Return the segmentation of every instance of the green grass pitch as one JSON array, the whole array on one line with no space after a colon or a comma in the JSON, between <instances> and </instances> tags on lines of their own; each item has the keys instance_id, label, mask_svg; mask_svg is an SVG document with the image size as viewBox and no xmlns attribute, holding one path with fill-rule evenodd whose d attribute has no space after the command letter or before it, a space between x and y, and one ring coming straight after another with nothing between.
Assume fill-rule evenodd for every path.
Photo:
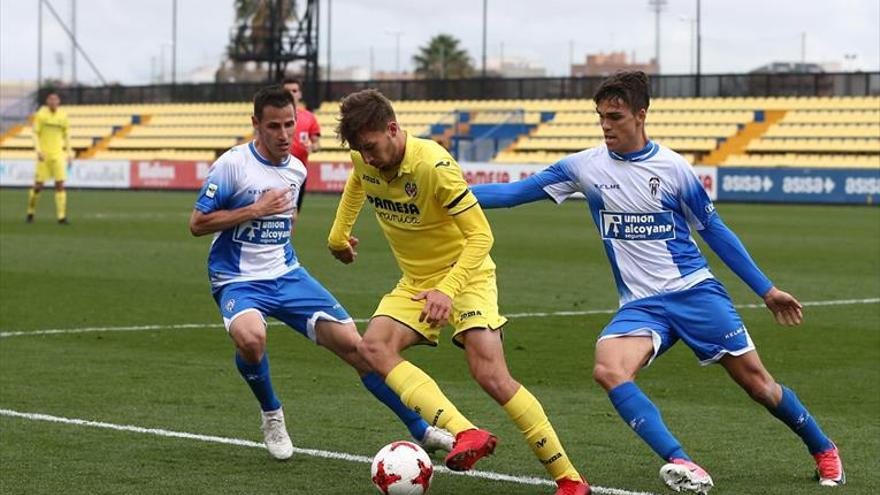
<instances>
[{"instance_id":1,"label":"green grass pitch","mask_svg":"<svg viewBox=\"0 0 880 495\"><path fill-rule=\"evenodd\" d=\"M156 325L154 330L46 334L0 337L0 409L260 441L258 406L234 368L232 350L209 292L205 266L210 238L192 238L186 228L194 193L72 191L69 195L71 227L55 225L51 192L44 193L35 225L24 224L25 190L0 189L0 332ZM0 415L0 493L229 493L372 494L368 465L301 455L281 464L257 449ZM777 380L793 388L841 449L849 483L838 492L852 495L880 493L880 303L807 306L804 326L794 329L777 326L765 308L740 310L765 363ZM828 494L812 480L813 462L797 437L738 389L718 366L703 368L681 343L641 374L639 381L690 453L714 476L717 494ZM611 315L595 313L565 316L517 316L504 331L511 372L541 400L574 462L594 485L634 492L665 493L656 473L662 463L620 420L591 375L594 340ZM880 298L880 209L873 207L782 206L721 204L718 209L778 286L805 301ZM549 202L487 213L495 231L501 310L508 314L613 309L617 304L610 269L584 204L576 201L557 207ZM382 445L407 436L392 414L363 390L354 373L327 352L280 325L268 331L273 380L285 409L296 446L371 457ZM370 212L363 214L355 231L361 240L358 262L346 267L331 259L324 244L338 198L311 194L307 199L294 240L302 263L358 318L368 317L381 295L392 287L399 273ZM480 463L478 469L528 477L545 474L503 411L470 380L461 351L445 340L438 349L416 348L406 356L432 374L462 411L502 439L495 455ZM552 494L552 487L436 474L432 494ZM709 262L739 305L761 302L712 254ZM182 324L205 324L199 328L166 328Z\"/></svg>"}]
</instances>

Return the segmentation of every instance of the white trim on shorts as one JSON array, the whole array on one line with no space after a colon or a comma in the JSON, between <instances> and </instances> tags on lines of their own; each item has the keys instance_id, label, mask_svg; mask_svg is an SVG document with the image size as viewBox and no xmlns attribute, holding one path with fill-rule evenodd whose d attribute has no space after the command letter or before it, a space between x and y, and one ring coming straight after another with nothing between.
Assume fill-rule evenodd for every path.
<instances>
[{"instance_id":1,"label":"white trim on shorts","mask_svg":"<svg viewBox=\"0 0 880 495\"><path fill-rule=\"evenodd\" d=\"M336 318L322 311L316 311L307 321L307 325L306 332L309 339L316 343L316 331L315 327L317 322L322 319L325 320L343 324L348 323L353 323L353 319L349 317L349 318L342 320Z\"/></svg>"},{"instance_id":2,"label":"white trim on shorts","mask_svg":"<svg viewBox=\"0 0 880 495\"><path fill-rule=\"evenodd\" d=\"M743 327L746 334L747 342L747 346L738 350L724 350L720 351L715 355L708 359L699 361L700 366L706 366L717 363L725 355L740 356L757 349L754 344L747 329Z\"/></svg>"},{"instance_id":3,"label":"white trim on shorts","mask_svg":"<svg viewBox=\"0 0 880 495\"><path fill-rule=\"evenodd\" d=\"M647 363L642 367L644 368L648 367L658 355L662 342L661 336L655 331L647 327L644 327L624 333L604 335L597 340L597 344L603 340L608 339L622 337L627 337L650 336L652 340L653 352Z\"/></svg>"},{"instance_id":4,"label":"white trim on shorts","mask_svg":"<svg viewBox=\"0 0 880 495\"><path fill-rule=\"evenodd\" d=\"M264 314L258 309L256 308L247 308L235 314L230 318L223 317L224 325L228 334L230 331L230 327L234 320L245 313L253 311L259 314L264 325L266 328L267 324Z\"/></svg>"}]
</instances>

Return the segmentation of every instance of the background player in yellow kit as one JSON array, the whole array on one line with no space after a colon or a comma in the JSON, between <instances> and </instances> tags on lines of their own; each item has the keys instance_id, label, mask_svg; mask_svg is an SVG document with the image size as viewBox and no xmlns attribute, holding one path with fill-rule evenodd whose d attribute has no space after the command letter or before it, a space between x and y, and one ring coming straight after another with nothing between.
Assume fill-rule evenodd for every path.
<instances>
[{"instance_id":1,"label":"background player in yellow kit","mask_svg":"<svg viewBox=\"0 0 880 495\"><path fill-rule=\"evenodd\" d=\"M400 356L403 350L417 344L437 344L440 330L448 322L455 326L453 341L464 348L472 376L491 397L501 404L559 487L556 495L586 495L590 488L570 461L538 400L509 374L504 355L500 330L507 320L499 314L494 263L489 255L493 240L489 224L463 177L459 167L446 150L432 141L416 138L400 129L391 103L377 90L363 90L343 98L337 134L350 145L353 170L347 181L329 238L330 253L345 264L355 261L357 239L351 236L352 228L365 199L370 202L403 275L396 287L382 298L357 349L375 371L384 377L388 386L399 395L404 404L420 413L427 421L456 435L455 445L445 460L447 467L456 471L470 470L478 460L494 451L497 440L490 432L478 429L453 405L430 376Z\"/></svg>"},{"instance_id":2,"label":"background player in yellow kit","mask_svg":"<svg viewBox=\"0 0 880 495\"><path fill-rule=\"evenodd\" d=\"M65 186L67 162L72 158L69 136L69 126L67 113L59 107L61 102L60 97L57 93L51 92L46 96L45 105L36 112L33 123L34 146L37 156L35 179L33 188L29 191L26 221L29 223L33 222L39 196L45 182L51 178L54 179L56 213L59 224L68 224L66 213L66 193Z\"/></svg>"}]
</instances>

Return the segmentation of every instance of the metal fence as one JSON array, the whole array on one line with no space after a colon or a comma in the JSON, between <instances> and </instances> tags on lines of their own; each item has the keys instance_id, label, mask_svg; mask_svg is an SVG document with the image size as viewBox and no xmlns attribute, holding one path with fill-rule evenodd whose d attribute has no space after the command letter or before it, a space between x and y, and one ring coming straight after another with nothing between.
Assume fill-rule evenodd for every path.
<instances>
[{"instance_id":1,"label":"metal fence","mask_svg":"<svg viewBox=\"0 0 880 495\"><path fill-rule=\"evenodd\" d=\"M477 78L468 79L367 81L327 81L316 84L318 94L306 94L307 102L313 107L327 100L337 100L354 91L367 88L377 88L392 100L492 99L549 99L590 98L602 81L604 77L550 78ZM880 72L849 72L851 73L778 74L663 75L651 76L652 96L659 97L833 96L863 96L880 95ZM67 104L92 104L248 101L263 83L206 83L166 85L84 87L54 88ZM44 88L40 92L41 102L49 88Z\"/></svg>"}]
</instances>

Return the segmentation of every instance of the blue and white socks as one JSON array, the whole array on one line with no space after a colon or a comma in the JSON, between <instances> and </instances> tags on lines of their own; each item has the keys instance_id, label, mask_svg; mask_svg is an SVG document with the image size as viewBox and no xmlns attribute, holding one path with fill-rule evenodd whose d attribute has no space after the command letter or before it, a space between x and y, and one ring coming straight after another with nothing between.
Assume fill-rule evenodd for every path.
<instances>
[{"instance_id":1,"label":"blue and white socks","mask_svg":"<svg viewBox=\"0 0 880 495\"><path fill-rule=\"evenodd\" d=\"M832 442L823 432L809 412L802 404L795 393L787 387L780 385L782 389L782 397L776 408L767 408L773 415L784 423L803 440L810 453L814 455L829 450L834 446Z\"/></svg>"},{"instance_id":2,"label":"blue and white socks","mask_svg":"<svg viewBox=\"0 0 880 495\"><path fill-rule=\"evenodd\" d=\"M274 392L270 378L268 357L265 352L260 363L253 364L245 362L238 352L235 353L235 362L240 373L249 386L260 403L261 409L265 412L277 410L282 406Z\"/></svg>"},{"instance_id":3,"label":"blue and white socks","mask_svg":"<svg viewBox=\"0 0 880 495\"><path fill-rule=\"evenodd\" d=\"M623 419L633 430L646 443L663 459L667 461L676 458L691 460L689 456L685 453L677 439L670 432L664 423L658 409L639 388L634 382L629 381L619 385L610 391L608 395L613 405Z\"/></svg>"},{"instance_id":4,"label":"blue and white socks","mask_svg":"<svg viewBox=\"0 0 880 495\"><path fill-rule=\"evenodd\" d=\"M362 382L367 390L396 414L401 421L405 424L413 438L421 441L424 437L429 425L421 416L414 411L403 404L398 395L387 385L382 377L375 372L371 372L361 377Z\"/></svg>"}]
</instances>

